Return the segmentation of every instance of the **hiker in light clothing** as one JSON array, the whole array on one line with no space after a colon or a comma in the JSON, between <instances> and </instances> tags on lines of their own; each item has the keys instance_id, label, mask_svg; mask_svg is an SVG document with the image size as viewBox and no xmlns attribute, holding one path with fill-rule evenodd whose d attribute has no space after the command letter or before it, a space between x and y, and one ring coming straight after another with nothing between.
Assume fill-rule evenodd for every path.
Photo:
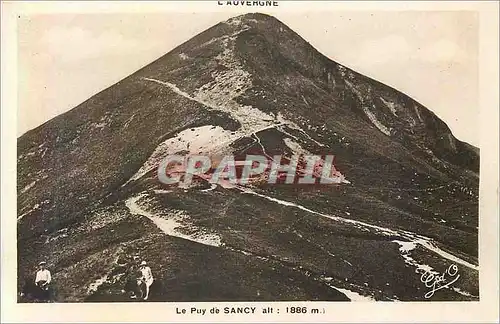
<instances>
[{"instance_id":1,"label":"hiker in light clothing","mask_svg":"<svg viewBox=\"0 0 500 324\"><path fill-rule=\"evenodd\" d=\"M51 276L50 271L45 268L46 262L43 261L39 263L39 266L40 270L36 272L35 284L39 287L45 290L47 290L49 285L51 281Z\"/></svg>"},{"instance_id":2,"label":"hiker in light clothing","mask_svg":"<svg viewBox=\"0 0 500 324\"><path fill-rule=\"evenodd\" d=\"M152 268L148 267L146 261L142 261L140 269L142 276L141 280L142 279L146 286L146 295L143 300L147 300L149 295L150 286L151 286L154 280L151 269Z\"/></svg>"},{"instance_id":3,"label":"hiker in light clothing","mask_svg":"<svg viewBox=\"0 0 500 324\"><path fill-rule=\"evenodd\" d=\"M49 299L49 285L51 281L51 276L50 271L45 268L47 262L43 261L39 263L39 271L37 271L35 281L35 285L40 288L41 292L41 297L45 300Z\"/></svg>"}]
</instances>

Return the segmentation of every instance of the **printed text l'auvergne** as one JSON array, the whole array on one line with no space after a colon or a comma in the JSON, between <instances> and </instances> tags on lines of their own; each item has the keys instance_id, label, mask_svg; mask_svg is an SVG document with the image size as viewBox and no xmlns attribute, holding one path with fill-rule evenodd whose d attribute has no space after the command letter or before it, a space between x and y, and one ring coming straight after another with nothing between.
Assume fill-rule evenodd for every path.
<instances>
[{"instance_id":1,"label":"printed text l'auvergne","mask_svg":"<svg viewBox=\"0 0 500 324\"><path fill-rule=\"evenodd\" d=\"M272 6L277 7L278 5L278 1L217 1L218 5L221 6L245 6L250 7L248 6L261 7L270 7Z\"/></svg>"}]
</instances>

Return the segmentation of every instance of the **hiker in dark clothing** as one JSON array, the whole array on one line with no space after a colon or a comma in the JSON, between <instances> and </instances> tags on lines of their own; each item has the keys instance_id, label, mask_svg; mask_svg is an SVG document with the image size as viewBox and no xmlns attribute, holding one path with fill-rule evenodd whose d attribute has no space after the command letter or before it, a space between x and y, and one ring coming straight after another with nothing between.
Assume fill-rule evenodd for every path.
<instances>
[{"instance_id":1,"label":"hiker in dark clothing","mask_svg":"<svg viewBox=\"0 0 500 324\"><path fill-rule=\"evenodd\" d=\"M138 256L134 256L131 266L128 269L126 273L126 282L124 290L130 295L130 298L135 299L138 297L141 298L142 293L138 286L138 281L143 276L140 270L139 261L140 260Z\"/></svg>"}]
</instances>

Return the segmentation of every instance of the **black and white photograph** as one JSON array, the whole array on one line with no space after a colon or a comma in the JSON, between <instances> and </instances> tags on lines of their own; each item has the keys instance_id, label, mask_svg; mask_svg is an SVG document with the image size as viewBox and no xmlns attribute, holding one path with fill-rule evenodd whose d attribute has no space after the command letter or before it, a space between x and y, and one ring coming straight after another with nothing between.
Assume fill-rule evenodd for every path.
<instances>
[{"instance_id":1,"label":"black and white photograph","mask_svg":"<svg viewBox=\"0 0 500 324\"><path fill-rule=\"evenodd\" d=\"M498 224L498 173L483 169L485 152L498 152L498 124L493 123L491 144L484 141L484 112L498 116L498 104L485 109L481 75L481 10L368 9L322 7L318 0L308 9L306 2L292 1L190 1L184 10L148 11L73 10L30 12L14 16L16 28L16 105L2 108L12 110L15 120L10 140L15 154L10 212L1 215L12 219L11 233L16 233L9 258L14 274L10 278L16 305L44 304L45 308L67 303L145 307L167 303L174 309L162 315L174 321L187 320L181 316L227 316L226 320L248 320L255 316L301 316L308 319L335 320L335 312L317 304L349 303L460 302L458 306L491 301L483 290L483 265L498 275L498 232L484 230L484 224ZM485 190L489 196L489 207L482 203ZM286 10L302 2L303 10ZM208 10L193 11L196 2ZM490 249L487 260L480 249ZM498 277L492 283L498 294Z\"/></svg>"}]
</instances>

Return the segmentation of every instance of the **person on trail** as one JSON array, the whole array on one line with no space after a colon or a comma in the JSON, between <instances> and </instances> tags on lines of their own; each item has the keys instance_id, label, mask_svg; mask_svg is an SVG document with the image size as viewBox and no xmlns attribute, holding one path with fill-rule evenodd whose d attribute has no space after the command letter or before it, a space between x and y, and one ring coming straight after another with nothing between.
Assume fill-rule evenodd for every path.
<instances>
[{"instance_id":1,"label":"person on trail","mask_svg":"<svg viewBox=\"0 0 500 324\"><path fill-rule=\"evenodd\" d=\"M152 268L148 267L146 261L143 261L142 260L140 269L142 274L142 279L146 286L146 295L143 300L147 300L149 296L149 293L150 287L154 281L151 269Z\"/></svg>"},{"instance_id":2,"label":"person on trail","mask_svg":"<svg viewBox=\"0 0 500 324\"><path fill-rule=\"evenodd\" d=\"M138 290L137 281L142 275L140 272L139 265L139 260L141 259L137 255L133 257L133 260L129 268L127 269L126 276L127 279L124 291L128 292L130 294L129 298L136 299Z\"/></svg>"},{"instance_id":3,"label":"person on trail","mask_svg":"<svg viewBox=\"0 0 500 324\"><path fill-rule=\"evenodd\" d=\"M50 271L45 268L47 262L43 261L39 263L39 271L37 271L35 279L35 285L40 288L41 292L41 296L43 300L48 300L49 298L49 285L51 281L51 275Z\"/></svg>"}]
</instances>

